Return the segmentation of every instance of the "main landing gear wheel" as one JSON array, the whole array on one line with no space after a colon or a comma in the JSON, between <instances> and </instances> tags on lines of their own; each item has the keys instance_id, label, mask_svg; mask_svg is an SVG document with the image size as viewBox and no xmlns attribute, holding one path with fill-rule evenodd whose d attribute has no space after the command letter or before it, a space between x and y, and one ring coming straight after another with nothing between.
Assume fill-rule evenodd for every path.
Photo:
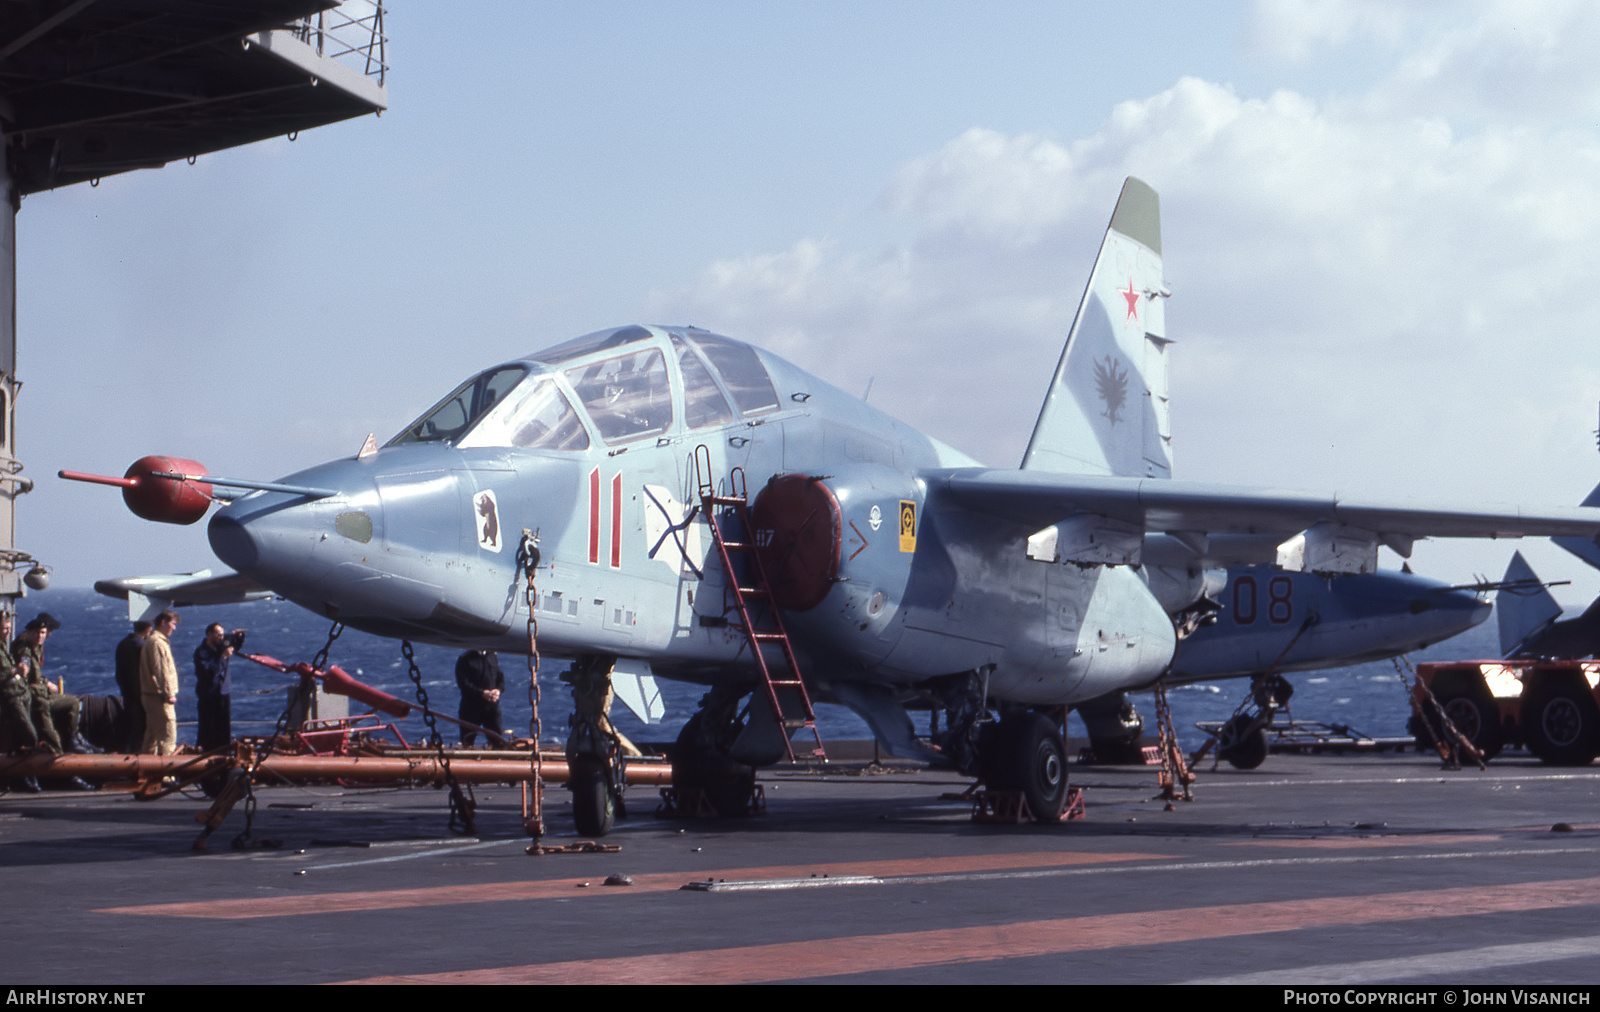
<instances>
[{"instance_id":1,"label":"main landing gear wheel","mask_svg":"<svg viewBox=\"0 0 1600 1012\"><path fill-rule=\"evenodd\" d=\"M1005 718L991 728L986 737L983 762L984 780L994 790L1022 792L1034 817L1041 821L1056 821L1065 812L1068 782L1064 745L1057 725L1044 715L1032 712Z\"/></svg>"},{"instance_id":2,"label":"main landing gear wheel","mask_svg":"<svg viewBox=\"0 0 1600 1012\"><path fill-rule=\"evenodd\" d=\"M569 760L569 775L568 786L572 794L574 818L578 835L590 837L606 836L613 828L615 816L614 800L607 776L604 760L590 756L578 756Z\"/></svg>"},{"instance_id":3,"label":"main landing gear wheel","mask_svg":"<svg viewBox=\"0 0 1600 1012\"><path fill-rule=\"evenodd\" d=\"M1592 693L1584 679L1547 676L1524 688L1520 717L1521 728L1529 749L1544 762L1557 765L1585 765L1592 761L1600 750L1600 717Z\"/></svg>"},{"instance_id":4,"label":"main landing gear wheel","mask_svg":"<svg viewBox=\"0 0 1600 1012\"><path fill-rule=\"evenodd\" d=\"M679 792L689 789L703 792L708 803L723 817L741 816L748 813L754 792L755 772L753 768L707 748L702 731L705 715L703 709L691 717L678 736L672 757L672 784Z\"/></svg>"},{"instance_id":5,"label":"main landing gear wheel","mask_svg":"<svg viewBox=\"0 0 1600 1012\"><path fill-rule=\"evenodd\" d=\"M1265 728L1261 726L1255 716L1250 714L1239 714L1229 719L1218 732L1217 755L1238 769L1249 770L1260 767L1268 755L1268 742Z\"/></svg>"}]
</instances>

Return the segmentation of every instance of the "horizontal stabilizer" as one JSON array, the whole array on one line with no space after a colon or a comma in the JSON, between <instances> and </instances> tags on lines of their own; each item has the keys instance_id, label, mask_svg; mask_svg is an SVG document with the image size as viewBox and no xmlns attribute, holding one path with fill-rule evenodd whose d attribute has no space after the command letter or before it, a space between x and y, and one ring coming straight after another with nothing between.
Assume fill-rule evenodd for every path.
<instances>
[{"instance_id":1,"label":"horizontal stabilizer","mask_svg":"<svg viewBox=\"0 0 1600 1012\"><path fill-rule=\"evenodd\" d=\"M1575 555L1591 566L1600 569L1600 545L1595 538L1581 537L1555 537L1551 540L1557 545ZM1582 501L1583 506L1600 506L1600 484Z\"/></svg>"},{"instance_id":2,"label":"horizontal stabilizer","mask_svg":"<svg viewBox=\"0 0 1600 1012\"><path fill-rule=\"evenodd\" d=\"M1520 553L1515 552L1504 575L1502 588L1497 591L1495 607L1499 629L1500 650L1503 657L1515 657L1534 639L1547 630L1562 615L1562 610Z\"/></svg>"},{"instance_id":3,"label":"horizontal stabilizer","mask_svg":"<svg viewBox=\"0 0 1600 1012\"><path fill-rule=\"evenodd\" d=\"M214 577L209 569L190 573L121 578L97 581L93 588L100 594L128 601L130 621L148 620L165 608L229 604L274 598L276 594L245 576L236 572Z\"/></svg>"}]
</instances>

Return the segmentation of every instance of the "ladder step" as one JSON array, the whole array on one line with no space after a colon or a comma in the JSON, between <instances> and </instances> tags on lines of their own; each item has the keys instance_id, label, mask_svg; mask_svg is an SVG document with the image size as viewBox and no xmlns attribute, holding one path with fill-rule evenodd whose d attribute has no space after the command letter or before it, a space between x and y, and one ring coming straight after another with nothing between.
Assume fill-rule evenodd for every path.
<instances>
[{"instance_id":1,"label":"ladder step","mask_svg":"<svg viewBox=\"0 0 1600 1012\"><path fill-rule=\"evenodd\" d=\"M755 546L747 543L728 541L722 541L722 546L729 551L746 551L753 550Z\"/></svg>"},{"instance_id":2,"label":"ladder step","mask_svg":"<svg viewBox=\"0 0 1600 1012\"><path fill-rule=\"evenodd\" d=\"M788 637L782 633L756 632L752 632L751 636L759 642L788 642Z\"/></svg>"},{"instance_id":3,"label":"ladder step","mask_svg":"<svg viewBox=\"0 0 1600 1012\"><path fill-rule=\"evenodd\" d=\"M763 588L749 587L739 587L737 589L740 594L746 596L760 596L771 597L771 592Z\"/></svg>"}]
</instances>

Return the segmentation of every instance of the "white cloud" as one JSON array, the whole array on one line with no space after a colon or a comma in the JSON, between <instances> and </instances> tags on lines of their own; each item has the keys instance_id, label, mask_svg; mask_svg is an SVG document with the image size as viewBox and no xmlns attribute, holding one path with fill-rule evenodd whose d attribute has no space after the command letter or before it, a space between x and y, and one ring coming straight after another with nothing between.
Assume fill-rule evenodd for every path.
<instances>
[{"instance_id":1,"label":"white cloud","mask_svg":"<svg viewBox=\"0 0 1600 1012\"><path fill-rule=\"evenodd\" d=\"M1179 472L1188 477L1435 497L1480 496L1523 502L1573 502L1591 483L1600 301L1591 281L1600 273L1600 134L1519 111L1566 98L1554 80L1584 54L1588 11L1549 3L1552 30L1507 41L1508 8L1489 6L1475 25L1440 32L1396 55L1395 70L1359 94L1318 100L1288 91L1250 98L1216 83L1186 77L1158 95L1119 104L1095 134L1069 140L975 129L906 164L886 186L883 208L909 219L913 237L890 249L866 250L803 239L784 252L715 264L692 289L656 295L657 316L694 320L765 344L853 392L875 375L873 402L997 465L1014 462L1027 435L1123 174L1140 175L1162 193L1171 336L1178 338L1174 383ZM1302 31L1303 42L1396 32L1371 5L1355 4ZM1494 77L1533 52L1540 75L1513 102L1493 99Z\"/></svg>"},{"instance_id":2,"label":"white cloud","mask_svg":"<svg viewBox=\"0 0 1600 1012\"><path fill-rule=\"evenodd\" d=\"M1402 35L1405 23L1405 8L1379 0L1259 0L1253 27L1253 41L1260 50L1286 60L1304 60L1320 49L1343 45L1357 39L1393 43Z\"/></svg>"},{"instance_id":3,"label":"white cloud","mask_svg":"<svg viewBox=\"0 0 1600 1012\"><path fill-rule=\"evenodd\" d=\"M1377 97L1394 105L1424 105L1467 117L1512 116L1537 122L1560 122L1573 118L1587 121L1600 107L1600 67L1593 58L1593 40L1600 36L1600 8L1584 0L1496 0L1467 8L1479 12L1476 18L1432 34L1407 54Z\"/></svg>"}]
</instances>

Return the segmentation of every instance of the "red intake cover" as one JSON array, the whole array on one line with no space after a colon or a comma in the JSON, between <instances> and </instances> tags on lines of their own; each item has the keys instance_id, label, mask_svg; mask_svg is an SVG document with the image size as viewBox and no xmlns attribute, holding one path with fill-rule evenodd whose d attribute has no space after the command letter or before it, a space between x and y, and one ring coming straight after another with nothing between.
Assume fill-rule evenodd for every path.
<instances>
[{"instance_id":1,"label":"red intake cover","mask_svg":"<svg viewBox=\"0 0 1600 1012\"><path fill-rule=\"evenodd\" d=\"M136 485L123 488L124 502L135 515L147 520L177 524L192 524L204 516L211 503L212 485L204 482L188 482L152 476L152 472L162 471L201 475L209 473L200 463L191 460L161 456L147 456L135 462L125 473L125 477L137 481Z\"/></svg>"},{"instance_id":2,"label":"red intake cover","mask_svg":"<svg viewBox=\"0 0 1600 1012\"><path fill-rule=\"evenodd\" d=\"M755 529L757 552L770 582L775 605L782 610L806 611L820 603L830 590L839 572L842 528L841 512L835 495L818 479L796 473L772 478L754 501L750 516Z\"/></svg>"}]
</instances>

